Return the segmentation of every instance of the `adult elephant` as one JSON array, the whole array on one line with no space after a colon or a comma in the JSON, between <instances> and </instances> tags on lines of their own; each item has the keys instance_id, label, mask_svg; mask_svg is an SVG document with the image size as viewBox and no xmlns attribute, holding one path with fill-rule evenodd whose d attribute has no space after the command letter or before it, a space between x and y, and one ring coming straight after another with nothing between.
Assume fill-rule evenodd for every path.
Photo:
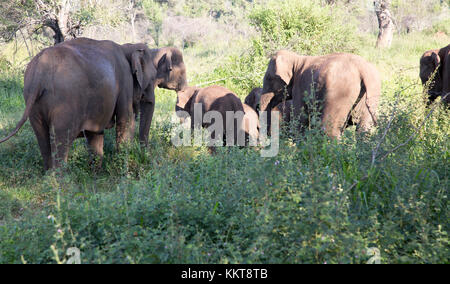
<instances>
[{"instance_id":1,"label":"adult elephant","mask_svg":"<svg viewBox=\"0 0 450 284\"><path fill-rule=\"evenodd\" d=\"M438 96L444 95L450 92L450 45L449 45L440 49L429 50L425 52L422 56L420 60L420 71L419 75L423 85L425 86L431 78L434 73L435 74L430 85L428 89L428 98L429 102L433 102ZM450 96L447 96L445 100L446 104L450 102Z\"/></svg>"},{"instance_id":2,"label":"adult elephant","mask_svg":"<svg viewBox=\"0 0 450 284\"><path fill-rule=\"evenodd\" d=\"M133 137L134 129L134 109L140 104L141 112L140 141L146 144L154 107L154 85L176 89L184 87L185 83L184 66L181 55L173 56L174 51L151 50L144 44L131 44L119 45L111 41L100 41L84 38L78 38L43 50L33 58L26 69L24 81L24 95L26 107L22 118L13 132L0 142L4 142L16 134L26 121L29 118L37 139L44 162L44 169L56 168L67 161L69 148L76 137L86 137L89 148L96 155L103 157L103 133L104 129L116 126L116 140L117 146ZM175 69L179 78L171 74Z\"/></svg>"},{"instance_id":3,"label":"adult elephant","mask_svg":"<svg viewBox=\"0 0 450 284\"><path fill-rule=\"evenodd\" d=\"M301 56L289 51L280 50L271 59L264 77L263 89L260 101L260 111L269 111L282 102L283 98L288 100L292 98L293 116L300 121L300 126L308 126L308 115L311 110L307 102L307 97L317 102L323 128L328 136L338 138L350 120L356 124L359 131L366 131L376 124L376 115L380 95L381 83L379 74L375 67L359 56L351 54L338 53L322 56Z\"/></svg>"}]
</instances>

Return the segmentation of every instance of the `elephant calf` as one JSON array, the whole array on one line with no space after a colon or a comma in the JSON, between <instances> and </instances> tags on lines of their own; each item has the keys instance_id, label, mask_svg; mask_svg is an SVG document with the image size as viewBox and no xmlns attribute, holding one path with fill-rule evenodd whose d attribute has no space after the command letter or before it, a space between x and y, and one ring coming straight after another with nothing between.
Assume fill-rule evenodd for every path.
<instances>
[{"instance_id":1,"label":"elephant calf","mask_svg":"<svg viewBox=\"0 0 450 284\"><path fill-rule=\"evenodd\" d=\"M279 121L283 121L288 124L291 120L292 104L292 100L287 100L284 102L280 103L271 110L274 111L279 112ZM254 88L245 99L245 104L249 105L253 110L257 111L257 108L259 104L260 98L262 94L262 88Z\"/></svg>"},{"instance_id":2,"label":"elephant calf","mask_svg":"<svg viewBox=\"0 0 450 284\"><path fill-rule=\"evenodd\" d=\"M430 86L428 90L428 98L429 102L433 102L438 96L444 95L450 92L450 45L449 45L440 49L429 50L425 52L422 56L420 60L420 71L419 75L423 85L425 85L429 81L432 74L436 71L433 81ZM446 105L450 103L450 96L447 96L445 100Z\"/></svg>"},{"instance_id":3,"label":"elephant calf","mask_svg":"<svg viewBox=\"0 0 450 284\"><path fill-rule=\"evenodd\" d=\"M222 139L224 143L235 145L244 146L245 141L242 141L242 137L249 137L258 138L258 118L256 112L248 106L242 104L239 98L231 91L223 87L215 85L203 88L193 87L188 87L181 91L177 91L177 101L176 108L178 116L185 118L187 114L191 117L191 128L201 126L206 129L212 126L216 119L211 112L214 111L221 115L222 123L223 135ZM216 136L216 130L209 129L212 133L211 138L215 140L222 138ZM233 138L234 144L227 140L227 139ZM184 114L178 111L183 111L188 112ZM233 130L232 134L228 133Z\"/></svg>"},{"instance_id":4,"label":"elephant calf","mask_svg":"<svg viewBox=\"0 0 450 284\"><path fill-rule=\"evenodd\" d=\"M369 130L376 122L376 116L381 87L380 75L374 66L359 56L352 54L338 53L322 56L301 56L286 50L280 50L271 58L263 80L263 89L260 101L260 111L270 111L284 99L292 99L292 105L294 116L300 123L301 130L309 124L309 118L312 108L310 102L315 102L321 119L322 126L328 136L338 138L350 120L357 125L358 130Z\"/></svg>"},{"instance_id":5,"label":"elephant calf","mask_svg":"<svg viewBox=\"0 0 450 284\"><path fill-rule=\"evenodd\" d=\"M246 137L246 141L250 141L250 145L255 145L255 147L259 140L259 130L260 128L259 117L257 113L253 108L248 105L244 103L243 105L244 111L244 117L243 124L244 122L243 128L245 132ZM251 144L254 143L256 144Z\"/></svg>"}]
</instances>

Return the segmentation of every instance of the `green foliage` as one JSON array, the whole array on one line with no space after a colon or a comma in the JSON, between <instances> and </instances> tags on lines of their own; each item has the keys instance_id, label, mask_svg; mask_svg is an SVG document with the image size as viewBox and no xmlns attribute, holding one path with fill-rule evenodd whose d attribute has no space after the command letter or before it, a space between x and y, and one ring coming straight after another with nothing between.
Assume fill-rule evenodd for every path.
<instances>
[{"instance_id":1,"label":"green foliage","mask_svg":"<svg viewBox=\"0 0 450 284\"><path fill-rule=\"evenodd\" d=\"M261 36L254 44L266 55L280 49L289 49L297 52L301 54L324 54L339 51L354 51L356 38L354 32L355 26L347 20L343 26L344 20L341 13L338 9L332 9L318 5L317 1L306 1L291 0L287 1L270 1L265 5L258 6L252 10L250 17L251 23L260 30Z\"/></svg>"},{"instance_id":2,"label":"green foliage","mask_svg":"<svg viewBox=\"0 0 450 284\"><path fill-rule=\"evenodd\" d=\"M28 0L24 1L16 0L10 1L3 1L0 4L0 9L3 13L0 13L0 38L6 41L10 41L14 36L15 32L24 26L26 19L28 15L36 16L37 12L36 5L34 1Z\"/></svg>"},{"instance_id":3,"label":"green foliage","mask_svg":"<svg viewBox=\"0 0 450 284\"><path fill-rule=\"evenodd\" d=\"M229 16L234 16L239 13L239 9L243 9L247 8L250 4L251 0L233 0L229 1L213 0L183 0L185 1L180 1L182 6L183 14L191 17L195 17L208 16L218 19Z\"/></svg>"},{"instance_id":4,"label":"green foliage","mask_svg":"<svg viewBox=\"0 0 450 284\"><path fill-rule=\"evenodd\" d=\"M267 67L268 56L281 49L287 49L295 51L300 54L311 55L318 55L336 52L351 52L360 47L360 39L355 33L356 28L349 20L343 25L344 20L342 12L337 8L331 10L328 6L317 5L317 1L306 1L291 0L287 1L270 1L258 5L250 11L249 18L251 23L259 32L258 36L251 39L250 47L243 54L231 56L225 64L215 70L213 77L230 78L226 82L231 89L244 90L244 92L239 94L242 99L246 96L251 89L262 85L262 78Z\"/></svg>"},{"instance_id":5,"label":"green foliage","mask_svg":"<svg viewBox=\"0 0 450 284\"><path fill-rule=\"evenodd\" d=\"M121 11L121 2L117 2L109 0L107 1L101 2L93 7L85 10L84 15L89 18L93 18L96 25L100 25L112 27L117 27L127 21L127 15Z\"/></svg>"},{"instance_id":6,"label":"green foliage","mask_svg":"<svg viewBox=\"0 0 450 284\"><path fill-rule=\"evenodd\" d=\"M171 120L176 100L175 92L156 88L156 107L151 129L148 149L141 149L136 141L116 151L114 129L105 131L105 155L102 169L94 172L88 164L89 155L84 140L76 140L71 150L67 167L59 172L44 173L37 143L29 123L11 140L0 145L0 263L54 263L67 261L66 251L70 247L80 248L82 263L369 263L369 248L379 248L382 263L449 263L449 229L448 190L450 117L447 109L439 105L424 123L425 118L435 105L428 107L418 77L418 60L424 50L443 46L449 42L428 32L399 35L390 50L379 51L374 48L375 37L365 34L363 42L353 43L354 33L334 37L339 29L347 29L342 23L337 9L330 12L329 7L314 7L313 1L287 1L295 4L290 11L285 4L261 6L251 12L250 18L260 33L245 45L238 41L222 55L207 46L197 45L183 51L191 83L211 82L228 87L242 98L254 87L260 86L269 59L265 56L280 48L289 48L301 53L316 54L354 50L375 64L383 76L383 87L378 128L366 136L356 134L353 127L346 130L340 142L329 139L317 128L307 128L304 134L283 133L278 156L271 158L261 158L258 148L220 148L215 155L210 155L204 147L174 147L170 140L175 123ZM23 71L10 64L6 54L0 62L0 137L4 137L13 129L23 113ZM381 157L417 133L416 137L382 160ZM378 158L372 163L373 150L377 148ZM172 1L154 1L163 2L170 8ZM292 19L291 24L279 19Z\"/></svg>"},{"instance_id":7,"label":"green foliage","mask_svg":"<svg viewBox=\"0 0 450 284\"><path fill-rule=\"evenodd\" d=\"M435 24L430 28L427 31L435 33L441 32L447 34L445 35L450 36L450 18L443 21L439 22Z\"/></svg>"},{"instance_id":8,"label":"green foliage","mask_svg":"<svg viewBox=\"0 0 450 284\"><path fill-rule=\"evenodd\" d=\"M156 46L159 46L160 42L160 40L159 40L162 27L164 9L163 6L152 0L143 0L142 3L143 12L151 22L151 26L149 27L149 31L151 35L155 41Z\"/></svg>"}]
</instances>

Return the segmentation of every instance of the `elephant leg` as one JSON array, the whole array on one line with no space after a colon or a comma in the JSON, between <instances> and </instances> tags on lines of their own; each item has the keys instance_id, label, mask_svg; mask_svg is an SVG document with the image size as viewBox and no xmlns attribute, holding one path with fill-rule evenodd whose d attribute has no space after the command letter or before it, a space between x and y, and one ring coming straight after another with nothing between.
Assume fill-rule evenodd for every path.
<instances>
[{"instance_id":1,"label":"elephant leg","mask_svg":"<svg viewBox=\"0 0 450 284\"><path fill-rule=\"evenodd\" d=\"M374 120L373 120L372 116L367 108L368 107L364 107L361 113L360 121L357 126L356 129L358 133L364 132L368 132L375 124Z\"/></svg>"},{"instance_id":2,"label":"elephant leg","mask_svg":"<svg viewBox=\"0 0 450 284\"><path fill-rule=\"evenodd\" d=\"M52 128L50 132L52 135L50 141L52 156L52 168L59 168L64 164L62 163L67 163L69 150L75 138L79 132L78 131L75 135L66 129L62 129L52 130Z\"/></svg>"},{"instance_id":3,"label":"elephant leg","mask_svg":"<svg viewBox=\"0 0 450 284\"><path fill-rule=\"evenodd\" d=\"M86 131L85 132L85 133L88 145L89 152L93 155L92 164L95 164L95 168L98 169L101 167L103 158L104 135L102 131L102 133L97 133Z\"/></svg>"},{"instance_id":4,"label":"elephant leg","mask_svg":"<svg viewBox=\"0 0 450 284\"><path fill-rule=\"evenodd\" d=\"M377 110L377 109L376 105L374 105L368 106L366 99L367 93L361 100L360 105L361 103L361 107L360 116L361 114L360 120L357 126L357 132L368 132L375 124L376 126L376 121L374 121Z\"/></svg>"},{"instance_id":5,"label":"elephant leg","mask_svg":"<svg viewBox=\"0 0 450 284\"><path fill-rule=\"evenodd\" d=\"M154 102L141 102L140 107L140 113L139 138L141 145L145 146L146 148L148 145L149 133L154 112L154 108L155 106Z\"/></svg>"},{"instance_id":6,"label":"elephant leg","mask_svg":"<svg viewBox=\"0 0 450 284\"><path fill-rule=\"evenodd\" d=\"M133 111L133 107L131 99L121 95L116 107L116 143L118 150L123 142L130 142L134 136L135 122Z\"/></svg>"},{"instance_id":7,"label":"elephant leg","mask_svg":"<svg viewBox=\"0 0 450 284\"><path fill-rule=\"evenodd\" d=\"M122 143L125 142L131 142L132 139L134 134L135 122L133 118L130 119L118 120L116 124L116 140L117 148L119 148Z\"/></svg>"},{"instance_id":8,"label":"elephant leg","mask_svg":"<svg viewBox=\"0 0 450 284\"><path fill-rule=\"evenodd\" d=\"M301 90L293 96L292 114L293 116L289 118L292 122L291 126L292 125L295 125L295 127L298 131L298 133L304 133L305 129L308 125L309 122L307 113L307 109L304 100L303 95L299 92L304 90ZM295 131L294 129L291 130Z\"/></svg>"},{"instance_id":9,"label":"elephant leg","mask_svg":"<svg viewBox=\"0 0 450 284\"><path fill-rule=\"evenodd\" d=\"M322 126L324 129L326 134L330 137L340 139L341 134L345 130L344 127L347 121L347 119L352 108L352 104L344 101L345 102L333 102L335 103L328 102L325 106L323 111L322 120Z\"/></svg>"},{"instance_id":10,"label":"elephant leg","mask_svg":"<svg viewBox=\"0 0 450 284\"><path fill-rule=\"evenodd\" d=\"M31 118L30 121L31 124L34 132L36 136L39 146L44 165L44 170L46 171L52 168L52 160L50 140L50 135L49 130L47 124L44 123L40 120L34 119L36 118Z\"/></svg>"}]
</instances>

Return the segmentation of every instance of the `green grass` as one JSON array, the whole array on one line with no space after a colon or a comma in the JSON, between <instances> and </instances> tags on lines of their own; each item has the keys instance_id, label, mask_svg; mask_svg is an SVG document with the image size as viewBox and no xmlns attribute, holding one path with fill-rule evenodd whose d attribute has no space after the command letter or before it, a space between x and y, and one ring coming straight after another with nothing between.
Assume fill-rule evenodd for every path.
<instances>
[{"instance_id":1,"label":"green grass","mask_svg":"<svg viewBox=\"0 0 450 284\"><path fill-rule=\"evenodd\" d=\"M448 219L450 119L444 107L437 107L416 137L383 160L372 163L372 154L388 125L391 115L395 111L391 126L379 149L381 155L410 138L429 113L418 77L418 61L424 50L447 45L448 38L437 38L427 33L396 35L392 48L380 51L373 48L375 37L370 35L363 36L355 51L377 65L383 79L379 126L367 137L360 137L349 128L340 141L330 140L319 131L313 129L295 139L282 137L279 156L263 159L257 149L219 149L217 155L210 155L205 147L174 147L170 142L176 96L174 92L156 89L156 109L148 149L142 149L135 143L127 146L118 154L115 149L113 129L106 131L104 164L100 172L93 172L87 164L89 157L83 140L77 140L73 145L65 174L45 173L35 137L28 122L14 139L0 145L0 263L51 263L63 258L68 247L80 248L82 263L365 263L371 258L366 253L368 248L375 247L380 249L382 263L449 263ZM243 98L252 86L260 85L267 58L251 60L253 44L241 42L226 52L218 47L197 45L183 51L191 85L227 78L217 83L228 87ZM22 95L23 77L21 72L6 70L0 74L0 137L7 135L21 117L24 107Z\"/></svg>"}]
</instances>

